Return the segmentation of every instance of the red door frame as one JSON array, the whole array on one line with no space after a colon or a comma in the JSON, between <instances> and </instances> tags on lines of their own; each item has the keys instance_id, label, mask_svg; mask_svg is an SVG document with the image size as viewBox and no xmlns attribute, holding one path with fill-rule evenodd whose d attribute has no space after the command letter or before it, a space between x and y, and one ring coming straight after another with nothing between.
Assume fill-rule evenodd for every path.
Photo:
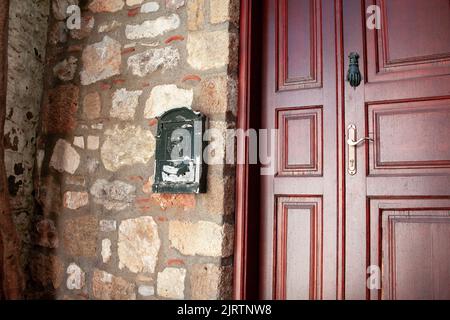
<instances>
[{"instance_id":1,"label":"red door frame","mask_svg":"<svg viewBox=\"0 0 450 320\"><path fill-rule=\"evenodd\" d=\"M237 300L244 300L249 298L247 291L248 291L249 276L248 272L250 255L249 254L249 230L248 207L249 197L248 190L249 173L250 167L248 163L248 139L238 139L237 144L237 154L245 155L246 164L237 164L236 168L235 227L234 275L233 279L233 298ZM250 110L252 58L252 0L241 0L240 11L240 22L239 81L239 94L237 118L237 128L246 131L250 128Z\"/></svg>"},{"instance_id":2,"label":"red door frame","mask_svg":"<svg viewBox=\"0 0 450 320\"><path fill-rule=\"evenodd\" d=\"M248 163L244 164L238 164L236 168L236 196L235 237L233 298L237 300L241 300L246 298L246 280L247 274L246 270L247 246L247 219ZM241 0L240 23L240 49L239 56L240 60L239 81L239 96L237 122L237 129L249 130L249 117L250 105L248 100L249 94L249 87L251 44L251 10L252 0ZM247 141L237 140L237 152L244 152L247 156L247 150L248 146Z\"/></svg>"}]
</instances>

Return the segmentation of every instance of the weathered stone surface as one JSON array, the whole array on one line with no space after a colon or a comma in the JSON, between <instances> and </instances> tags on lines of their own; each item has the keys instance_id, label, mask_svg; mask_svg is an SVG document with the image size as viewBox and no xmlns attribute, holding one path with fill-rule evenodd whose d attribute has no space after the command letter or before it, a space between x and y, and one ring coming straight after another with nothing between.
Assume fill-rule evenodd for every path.
<instances>
[{"instance_id":1,"label":"weathered stone surface","mask_svg":"<svg viewBox=\"0 0 450 320\"><path fill-rule=\"evenodd\" d=\"M56 181L54 177L48 176L39 180L38 201L42 208L45 217L47 217L52 213L59 214L61 210L62 204L62 197L61 188L60 184Z\"/></svg>"},{"instance_id":2,"label":"weathered stone surface","mask_svg":"<svg viewBox=\"0 0 450 320\"><path fill-rule=\"evenodd\" d=\"M56 170L60 172L67 172L71 174L74 174L78 168L80 163L80 156L76 151L69 143L62 139L59 139L56 144L50 161L50 167L52 167Z\"/></svg>"},{"instance_id":3,"label":"weathered stone surface","mask_svg":"<svg viewBox=\"0 0 450 320\"><path fill-rule=\"evenodd\" d=\"M150 73L154 72L159 69L161 69L163 73L164 71L172 69L178 65L180 58L180 54L177 48L168 45L168 47L152 49L143 52L129 57L127 62L128 64L128 68L131 69L133 75L143 77Z\"/></svg>"},{"instance_id":4,"label":"weathered stone surface","mask_svg":"<svg viewBox=\"0 0 450 320\"><path fill-rule=\"evenodd\" d=\"M83 69L80 75L82 84L87 85L109 78L120 73L121 59L121 46L119 42L107 36L105 36L102 41L88 46L84 50L82 55Z\"/></svg>"},{"instance_id":5,"label":"weathered stone surface","mask_svg":"<svg viewBox=\"0 0 450 320\"><path fill-rule=\"evenodd\" d=\"M36 158L37 172L39 176L41 173L42 168L44 159L45 157L45 150L37 150L36 154Z\"/></svg>"},{"instance_id":6,"label":"weathered stone surface","mask_svg":"<svg viewBox=\"0 0 450 320\"><path fill-rule=\"evenodd\" d=\"M233 214L234 210L234 189L235 181L233 177L229 176L225 176L210 174L208 177L208 186L215 186L214 188L210 188L206 194L199 195L198 199L200 206L206 212L211 215L228 215Z\"/></svg>"},{"instance_id":7,"label":"weathered stone surface","mask_svg":"<svg viewBox=\"0 0 450 320\"><path fill-rule=\"evenodd\" d=\"M225 114L228 110L234 111L233 106L229 105L228 96L233 97L237 94L236 82L229 79L226 75L222 75L205 79L201 81L199 90L198 91L198 95L196 107L203 113L209 116L216 114Z\"/></svg>"},{"instance_id":8,"label":"weathered stone surface","mask_svg":"<svg viewBox=\"0 0 450 320\"><path fill-rule=\"evenodd\" d=\"M95 24L95 20L93 16L85 16L81 18L81 28L79 29L72 29L70 33L72 38L79 40L83 39L89 36L93 29Z\"/></svg>"},{"instance_id":9,"label":"weathered stone surface","mask_svg":"<svg viewBox=\"0 0 450 320\"><path fill-rule=\"evenodd\" d=\"M186 273L186 269L176 268L167 268L162 272L158 273L157 284L158 295L163 298L176 299L184 299L185 281Z\"/></svg>"},{"instance_id":10,"label":"weathered stone surface","mask_svg":"<svg viewBox=\"0 0 450 320\"><path fill-rule=\"evenodd\" d=\"M153 281L153 277L148 275L138 274L136 277L136 281L139 282L151 282Z\"/></svg>"},{"instance_id":11,"label":"weathered stone surface","mask_svg":"<svg viewBox=\"0 0 450 320\"><path fill-rule=\"evenodd\" d=\"M0 136L5 145L5 167L11 193L10 204L20 240L26 242L22 251L23 258L21 264L26 262L26 257L29 243L30 221L34 214L34 198L35 186L34 165L36 157L36 124L40 122L42 93L45 86L43 80L46 57L46 48L48 21L51 5L51 1L10 1L9 8L9 25L3 29L9 34L8 39L2 42L2 53L8 56L8 62L2 72L8 88L2 95L2 108L6 115L4 136ZM3 1L0 16L4 17L8 9ZM16 171L19 167L21 172ZM3 264L7 264L5 259Z\"/></svg>"},{"instance_id":12,"label":"weathered stone surface","mask_svg":"<svg viewBox=\"0 0 450 320\"><path fill-rule=\"evenodd\" d=\"M150 119L160 116L164 113L170 110L175 108L184 107L191 108L193 100L193 89L188 90L179 88L175 85L161 85L153 88L151 92L150 96L146 103L144 114L145 118Z\"/></svg>"},{"instance_id":13,"label":"weathered stone surface","mask_svg":"<svg viewBox=\"0 0 450 320\"><path fill-rule=\"evenodd\" d=\"M32 227L32 223L30 215L28 212L20 212L22 213L17 213L12 216L14 224L15 224L17 232L19 238L23 243L30 244L32 243L32 235L31 231Z\"/></svg>"},{"instance_id":14,"label":"weathered stone surface","mask_svg":"<svg viewBox=\"0 0 450 320\"><path fill-rule=\"evenodd\" d=\"M100 33L109 32L114 30L123 25L122 24L122 23L118 21L114 20L110 22L108 22L103 24L98 27L98 32Z\"/></svg>"},{"instance_id":15,"label":"weathered stone surface","mask_svg":"<svg viewBox=\"0 0 450 320\"><path fill-rule=\"evenodd\" d=\"M89 174L93 174L97 172L98 168L100 167L100 163L97 159L89 157L88 157L86 162L86 167L88 170Z\"/></svg>"},{"instance_id":16,"label":"weathered stone surface","mask_svg":"<svg viewBox=\"0 0 450 320\"><path fill-rule=\"evenodd\" d=\"M53 249L59 247L59 240L57 230L54 221L47 219L43 219L36 224L36 228L37 234L36 244L40 246Z\"/></svg>"},{"instance_id":17,"label":"weathered stone surface","mask_svg":"<svg viewBox=\"0 0 450 320\"><path fill-rule=\"evenodd\" d=\"M132 6L142 4L144 0L126 0L126 4L129 6Z\"/></svg>"},{"instance_id":18,"label":"weathered stone surface","mask_svg":"<svg viewBox=\"0 0 450 320\"><path fill-rule=\"evenodd\" d=\"M96 119L100 116L101 110L101 102L99 93L95 92L91 92L86 95L84 99L83 106L83 110L84 114L87 119L92 120Z\"/></svg>"},{"instance_id":19,"label":"weathered stone surface","mask_svg":"<svg viewBox=\"0 0 450 320\"><path fill-rule=\"evenodd\" d=\"M91 128L95 130L103 130L104 126L104 124L102 123L99 123L91 125Z\"/></svg>"},{"instance_id":20,"label":"weathered stone surface","mask_svg":"<svg viewBox=\"0 0 450 320\"><path fill-rule=\"evenodd\" d=\"M50 27L49 35L48 36L48 40L51 44L55 45L59 43L66 43L67 41L68 29L67 31L66 24L62 21L61 21L54 24Z\"/></svg>"},{"instance_id":21,"label":"weathered stone surface","mask_svg":"<svg viewBox=\"0 0 450 320\"><path fill-rule=\"evenodd\" d=\"M223 121L210 121L208 130L205 132L204 139L210 142L204 151L204 161L209 165L220 165L225 163L226 148L228 140L227 133L228 135L228 123ZM234 148L234 141L232 141L230 146ZM230 151L232 157L234 154L234 152ZM232 160L234 161L234 157Z\"/></svg>"},{"instance_id":22,"label":"weathered stone surface","mask_svg":"<svg viewBox=\"0 0 450 320\"><path fill-rule=\"evenodd\" d=\"M79 148L84 149L85 147L84 141L84 137L82 136L77 136L75 137L74 138L73 145Z\"/></svg>"},{"instance_id":23,"label":"weathered stone surface","mask_svg":"<svg viewBox=\"0 0 450 320\"><path fill-rule=\"evenodd\" d=\"M100 231L106 233L115 231L117 228L117 222L114 220L101 220L99 224L100 226Z\"/></svg>"},{"instance_id":24,"label":"weathered stone surface","mask_svg":"<svg viewBox=\"0 0 450 320\"><path fill-rule=\"evenodd\" d=\"M42 284L44 287L51 286L56 289L60 287L64 276L64 266L62 261L56 256L49 256L39 253L35 253L31 256L30 263L31 278L35 281Z\"/></svg>"},{"instance_id":25,"label":"weathered stone surface","mask_svg":"<svg viewBox=\"0 0 450 320\"><path fill-rule=\"evenodd\" d=\"M161 243L159 236L158 229L156 224L152 217L141 217L141 218L126 220L121 223L119 227L118 253L119 257L119 268L122 269L126 268L134 273L154 273Z\"/></svg>"},{"instance_id":26,"label":"weathered stone surface","mask_svg":"<svg viewBox=\"0 0 450 320\"><path fill-rule=\"evenodd\" d=\"M84 176L67 176L65 179L65 184L68 185L81 186L85 186L86 182L86 180Z\"/></svg>"},{"instance_id":27,"label":"weathered stone surface","mask_svg":"<svg viewBox=\"0 0 450 320\"><path fill-rule=\"evenodd\" d=\"M49 90L43 109L43 121L46 132L53 134L64 134L72 132L76 126L76 113L78 109L79 88L73 85L70 84L66 85L62 85Z\"/></svg>"},{"instance_id":28,"label":"weathered stone surface","mask_svg":"<svg viewBox=\"0 0 450 320\"><path fill-rule=\"evenodd\" d=\"M77 265L75 263L71 263L68 267L66 272L68 276L67 278L66 285L69 290L81 290L85 285L85 272Z\"/></svg>"},{"instance_id":29,"label":"weathered stone surface","mask_svg":"<svg viewBox=\"0 0 450 320\"><path fill-rule=\"evenodd\" d=\"M15 126L14 125L11 121L6 120L5 123L5 131L4 140L5 150L9 150L11 151L18 152L19 150L23 150L26 144L26 140L24 136L24 130Z\"/></svg>"},{"instance_id":30,"label":"weathered stone surface","mask_svg":"<svg viewBox=\"0 0 450 320\"><path fill-rule=\"evenodd\" d=\"M93 294L96 299L105 300L136 300L135 285L128 282L122 278L113 275L103 271L95 269L93 274L92 285Z\"/></svg>"},{"instance_id":31,"label":"weathered stone surface","mask_svg":"<svg viewBox=\"0 0 450 320\"><path fill-rule=\"evenodd\" d=\"M90 10L95 13L104 12L116 12L120 10L124 7L124 1L122 0L94 0L90 3L89 8Z\"/></svg>"},{"instance_id":32,"label":"weathered stone surface","mask_svg":"<svg viewBox=\"0 0 450 320\"><path fill-rule=\"evenodd\" d=\"M181 7L185 5L185 0L166 0L166 8L169 10L176 10Z\"/></svg>"},{"instance_id":33,"label":"weathered stone surface","mask_svg":"<svg viewBox=\"0 0 450 320\"><path fill-rule=\"evenodd\" d=\"M208 300L231 299L232 276L233 272L232 267L219 267L213 264L206 264L202 265L194 265L191 271L190 281L191 285L191 292L192 294L191 299L196 300Z\"/></svg>"},{"instance_id":34,"label":"weathered stone surface","mask_svg":"<svg viewBox=\"0 0 450 320\"><path fill-rule=\"evenodd\" d=\"M160 8L159 3L154 1L150 2L148 2L142 5L141 8L141 13L148 13L157 12Z\"/></svg>"},{"instance_id":35,"label":"weathered stone surface","mask_svg":"<svg viewBox=\"0 0 450 320\"><path fill-rule=\"evenodd\" d=\"M136 109L139 103L139 98L143 91L140 90L136 91L128 91L124 88L118 90L113 94L112 101L112 107L110 112L110 116L114 118L118 118L121 120L133 120L135 115Z\"/></svg>"},{"instance_id":36,"label":"weathered stone surface","mask_svg":"<svg viewBox=\"0 0 450 320\"><path fill-rule=\"evenodd\" d=\"M69 255L76 256L94 257L96 255L97 237L97 231L98 221L95 217L89 216L85 216L67 220L64 224L63 231L63 238L65 250Z\"/></svg>"},{"instance_id":37,"label":"weathered stone surface","mask_svg":"<svg viewBox=\"0 0 450 320\"><path fill-rule=\"evenodd\" d=\"M181 24L180 17L176 14L170 14L172 15L160 17L155 20L147 20L139 25L127 25L125 29L125 33L127 38L131 40L147 38L154 38L158 36L162 35L170 31L176 30Z\"/></svg>"},{"instance_id":38,"label":"weathered stone surface","mask_svg":"<svg viewBox=\"0 0 450 320\"><path fill-rule=\"evenodd\" d=\"M187 0L187 10L188 20L187 22L188 30L193 31L201 30L204 22L204 0Z\"/></svg>"},{"instance_id":39,"label":"weathered stone surface","mask_svg":"<svg viewBox=\"0 0 450 320\"><path fill-rule=\"evenodd\" d=\"M202 221L195 223L179 221L169 221L169 239L172 247L176 249L184 255L196 256L227 257L231 255L233 250L233 234L234 228L230 225L226 224L222 226L206 221Z\"/></svg>"},{"instance_id":40,"label":"weathered stone surface","mask_svg":"<svg viewBox=\"0 0 450 320\"><path fill-rule=\"evenodd\" d=\"M210 22L213 24L222 23L228 21L230 18L230 0L210 0Z\"/></svg>"},{"instance_id":41,"label":"weathered stone surface","mask_svg":"<svg viewBox=\"0 0 450 320\"><path fill-rule=\"evenodd\" d=\"M111 257L112 254L111 249L112 244L110 239L103 239L102 242L102 248L101 252L103 263L107 263L110 261Z\"/></svg>"},{"instance_id":42,"label":"weathered stone surface","mask_svg":"<svg viewBox=\"0 0 450 320\"><path fill-rule=\"evenodd\" d=\"M154 296L155 292L155 288L153 286L145 285L140 285L138 289L139 296L140 295L144 297L147 297Z\"/></svg>"},{"instance_id":43,"label":"weathered stone surface","mask_svg":"<svg viewBox=\"0 0 450 320\"><path fill-rule=\"evenodd\" d=\"M69 191L64 194L64 202L63 200L64 207L69 209L76 210L89 204L89 196L87 192L77 192Z\"/></svg>"},{"instance_id":44,"label":"weathered stone surface","mask_svg":"<svg viewBox=\"0 0 450 320\"><path fill-rule=\"evenodd\" d=\"M126 183L120 181L108 182L107 180L99 179L94 184L91 188L90 192L93 197L95 202L104 206L108 210L123 210L129 206L133 202L135 195L135 187Z\"/></svg>"},{"instance_id":45,"label":"weathered stone surface","mask_svg":"<svg viewBox=\"0 0 450 320\"><path fill-rule=\"evenodd\" d=\"M150 176L146 182L144 184L142 190L145 194L151 194L152 192L152 186L154 182L154 176Z\"/></svg>"},{"instance_id":46,"label":"weathered stone surface","mask_svg":"<svg viewBox=\"0 0 450 320\"><path fill-rule=\"evenodd\" d=\"M204 139L209 142L208 146L205 149L203 155L203 160L209 165L222 165L226 163L234 163L234 158L235 154L234 149L235 145L234 136L234 131L228 129L229 125L227 122L221 121L210 121L208 130L205 132ZM228 162L226 162L226 156L228 151L229 153L229 158ZM216 182L222 183L223 181L215 179L215 183ZM217 192L222 192L222 190Z\"/></svg>"},{"instance_id":47,"label":"weathered stone surface","mask_svg":"<svg viewBox=\"0 0 450 320\"><path fill-rule=\"evenodd\" d=\"M67 10L68 6L73 5L78 5L80 1L76 0L53 0L52 3L52 9L54 17L58 20L62 20L66 19L69 15L67 14Z\"/></svg>"},{"instance_id":48,"label":"weathered stone surface","mask_svg":"<svg viewBox=\"0 0 450 320\"><path fill-rule=\"evenodd\" d=\"M87 149L90 150L98 150L100 145L100 138L97 136L88 136L87 139Z\"/></svg>"},{"instance_id":49,"label":"weathered stone surface","mask_svg":"<svg viewBox=\"0 0 450 320\"><path fill-rule=\"evenodd\" d=\"M116 171L125 166L129 166L141 163L146 165L153 156L155 151L155 139L150 130L145 130L138 126L125 126L122 130L116 125L114 129L105 131L106 140L101 149L101 158L106 169L110 171Z\"/></svg>"},{"instance_id":50,"label":"weathered stone surface","mask_svg":"<svg viewBox=\"0 0 450 320\"><path fill-rule=\"evenodd\" d=\"M200 70L207 70L224 67L229 63L229 50L230 38L228 33L225 29L219 31L205 32L195 32L189 33L187 41L188 58L187 61L193 68Z\"/></svg>"}]
</instances>

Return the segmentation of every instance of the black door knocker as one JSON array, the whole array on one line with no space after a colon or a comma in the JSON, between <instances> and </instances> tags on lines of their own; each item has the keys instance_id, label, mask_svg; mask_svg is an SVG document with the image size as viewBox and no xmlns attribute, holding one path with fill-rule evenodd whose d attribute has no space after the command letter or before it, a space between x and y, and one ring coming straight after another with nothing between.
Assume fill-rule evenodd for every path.
<instances>
[{"instance_id":1,"label":"black door knocker","mask_svg":"<svg viewBox=\"0 0 450 320\"><path fill-rule=\"evenodd\" d=\"M359 86L362 80L362 76L359 69L359 57L360 57L358 53L352 52L349 56L350 61L349 68L347 76L347 80L353 88L355 88Z\"/></svg>"}]
</instances>

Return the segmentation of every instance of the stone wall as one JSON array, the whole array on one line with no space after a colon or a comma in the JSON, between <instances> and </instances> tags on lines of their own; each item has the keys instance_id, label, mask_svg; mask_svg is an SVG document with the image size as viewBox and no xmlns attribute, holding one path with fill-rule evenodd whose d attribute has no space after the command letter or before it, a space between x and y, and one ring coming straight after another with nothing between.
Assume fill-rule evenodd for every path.
<instances>
[{"instance_id":1,"label":"stone wall","mask_svg":"<svg viewBox=\"0 0 450 320\"><path fill-rule=\"evenodd\" d=\"M36 128L38 124L43 86L44 65L49 8L49 0L10 0L8 52L7 95L7 104L4 141L5 149L5 160L12 210L18 233L23 243L22 260L24 267L27 261L29 249L32 241L30 231L34 208L33 188L33 174L36 151Z\"/></svg>"},{"instance_id":2,"label":"stone wall","mask_svg":"<svg viewBox=\"0 0 450 320\"><path fill-rule=\"evenodd\" d=\"M151 193L155 148L156 118L169 109L187 106L208 116L211 127L221 132L234 127L236 114L239 0L89 0L53 0L48 35L45 88L41 114L42 120L38 142L37 199L39 204L33 227L35 245L30 269L29 296L35 298L78 299L222 299L231 297L232 275L234 192L234 167L221 164L210 166L208 176L208 193L203 195L164 195ZM70 4L79 4L82 9L81 30L67 30L65 9ZM211 150L211 157L225 157L225 147L221 145Z\"/></svg>"}]
</instances>

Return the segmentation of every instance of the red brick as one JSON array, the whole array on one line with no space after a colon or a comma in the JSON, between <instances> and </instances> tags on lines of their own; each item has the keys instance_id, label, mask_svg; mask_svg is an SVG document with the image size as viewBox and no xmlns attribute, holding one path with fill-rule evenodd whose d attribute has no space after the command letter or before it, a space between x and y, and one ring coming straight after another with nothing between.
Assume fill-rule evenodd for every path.
<instances>
[{"instance_id":1,"label":"red brick","mask_svg":"<svg viewBox=\"0 0 450 320\"><path fill-rule=\"evenodd\" d=\"M175 41L183 41L185 40L184 36L180 35L175 35L170 37L165 40L165 43L168 44Z\"/></svg>"},{"instance_id":2,"label":"red brick","mask_svg":"<svg viewBox=\"0 0 450 320\"><path fill-rule=\"evenodd\" d=\"M126 54L130 53L135 52L136 49L133 47L129 47L131 48L127 48L123 50L122 49L122 54Z\"/></svg>"},{"instance_id":3,"label":"red brick","mask_svg":"<svg viewBox=\"0 0 450 320\"><path fill-rule=\"evenodd\" d=\"M169 261L168 259L167 265L171 267L176 266L184 266L185 264L183 260L179 259L170 259Z\"/></svg>"},{"instance_id":4,"label":"red brick","mask_svg":"<svg viewBox=\"0 0 450 320\"><path fill-rule=\"evenodd\" d=\"M182 80L182 82L191 81L196 81L200 82L202 80L200 76L196 75L186 75Z\"/></svg>"},{"instance_id":5,"label":"red brick","mask_svg":"<svg viewBox=\"0 0 450 320\"><path fill-rule=\"evenodd\" d=\"M169 194L153 194L151 197L154 202L159 205L162 210L173 208L181 208L185 211L187 211L195 208L196 204L196 199L194 195L186 194L177 195Z\"/></svg>"},{"instance_id":6,"label":"red brick","mask_svg":"<svg viewBox=\"0 0 450 320\"><path fill-rule=\"evenodd\" d=\"M128 10L128 15L129 17L133 17L137 15L139 13L140 9L140 7L136 7L138 8L135 8Z\"/></svg>"},{"instance_id":7,"label":"red brick","mask_svg":"<svg viewBox=\"0 0 450 320\"><path fill-rule=\"evenodd\" d=\"M62 134L71 133L76 127L76 113L78 109L79 88L73 85L63 85L50 90L49 90L43 112L44 127L46 132L52 134Z\"/></svg>"},{"instance_id":8,"label":"red brick","mask_svg":"<svg viewBox=\"0 0 450 320\"><path fill-rule=\"evenodd\" d=\"M101 84L100 82L100 89L105 91L106 90L110 90L111 88L111 84L102 82Z\"/></svg>"},{"instance_id":9,"label":"red brick","mask_svg":"<svg viewBox=\"0 0 450 320\"><path fill-rule=\"evenodd\" d=\"M87 216L66 220L63 231L64 246L67 253L73 256L79 256L94 257L96 254L97 239L98 225L98 221L95 217Z\"/></svg>"},{"instance_id":10,"label":"red brick","mask_svg":"<svg viewBox=\"0 0 450 320\"><path fill-rule=\"evenodd\" d=\"M124 79L114 79L112 82L117 85L118 84L122 84L126 82L126 80Z\"/></svg>"}]
</instances>

